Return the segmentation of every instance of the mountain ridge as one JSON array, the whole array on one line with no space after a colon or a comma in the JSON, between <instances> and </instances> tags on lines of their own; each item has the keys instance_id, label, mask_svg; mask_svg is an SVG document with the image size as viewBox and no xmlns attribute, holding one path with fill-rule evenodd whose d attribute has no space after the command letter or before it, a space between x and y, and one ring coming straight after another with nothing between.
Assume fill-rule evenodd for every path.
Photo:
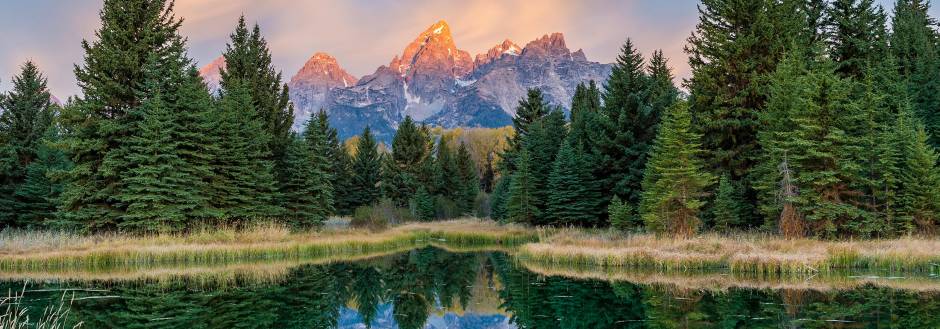
<instances>
[{"instance_id":1,"label":"mountain ridge","mask_svg":"<svg viewBox=\"0 0 940 329\"><path fill-rule=\"evenodd\" d=\"M508 39L474 56L458 47L446 22L442 20L432 24L411 41L385 65L380 65L373 73L357 78L347 72L333 56L317 51L288 82L291 99L295 106L295 130L301 130L308 118L322 108L328 112L332 126L337 128L342 139L359 133L368 125L380 140L390 141L399 122L406 116L412 116L415 120L445 127L498 127L510 124L515 107L528 88L540 88L549 103L567 108L577 84L592 80L603 84L610 72L610 65L589 61L582 50L571 52L567 46L564 35L558 32L546 34L521 46ZM218 80L210 74L225 64L217 59L199 71L211 87L218 88Z\"/></svg>"}]
</instances>

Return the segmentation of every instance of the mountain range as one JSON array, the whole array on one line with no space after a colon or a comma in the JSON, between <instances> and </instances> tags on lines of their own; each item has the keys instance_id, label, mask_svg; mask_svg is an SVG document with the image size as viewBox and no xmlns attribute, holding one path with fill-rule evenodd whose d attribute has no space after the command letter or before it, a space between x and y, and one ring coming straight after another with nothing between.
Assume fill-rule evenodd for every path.
<instances>
[{"instance_id":1,"label":"mountain range","mask_svg":"<svg viewBox=\"0 0 940 329\"><path fill-rule=\"evenodd\" d=\"M342 139L358 134L368 125L379 140L389 141L398 125L407 114L418 121L447 128L460 127L498 127L509 125L517 104L524 97L528 88L540 88L548 102L566 108L578 84L593 80L599 83L607 80L612 65L589 61L582 50L570 51L562 33L547 34L521 47L508 39L475 56L457 47L447 22L439 21L430 26L407 45L402 53L376 69L374 73L358 78L344 70L337 59L326 53L316 52L289 81L290 97L295 106L295 130L299 131L310 116L323 107L329 115L331 125L337 128ZM201 69L200 73L212 89L218 89L219 71L226 64L221 57Z\"/></svg>"}]
</instances>

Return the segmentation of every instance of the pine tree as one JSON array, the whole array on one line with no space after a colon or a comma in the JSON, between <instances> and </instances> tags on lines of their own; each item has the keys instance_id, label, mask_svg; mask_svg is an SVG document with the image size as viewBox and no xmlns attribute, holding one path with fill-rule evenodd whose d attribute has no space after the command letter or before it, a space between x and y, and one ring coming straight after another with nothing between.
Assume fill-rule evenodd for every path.
<instances>
[{"instance_id":1,"label":"pine tree","mask_svg":"<svg viewBox=\"0 0 940 329\"><path fill-rule=\"evenodd\" d=\"M608 216L612 227L623 232L634 230L639 226L635 219L635 215L632 206L625 202L615 195L608 206Z\"/></svg>"},{"instance_id":2,"label":"pine tree","mask_svg":"<svg viewBox=\"0 0 940 329\"><path fill-rule=\"evenodd\" d=\"M898 69L905 82L907 90L914 104L915 112L925 125L932 145L940 148L940 95L940 80L934 78L940 74L940 55L937 48L938 38L934 28L937 22L928 15L929 7L929 2L920 0L899 0L895 3L890 40L890 48L891 52L898 62Z\"/></svg>"},{"instance_id":3,"label":"pine tree","mask_svg":"<svg viewBox=\"0 0 940 329\"><path fill-rule=\"evenodd\" d=\"M887 54L887 33L885 28L886 16L879 6L874 5L873 0L834 0L828 9L826 26L828 34L827 40L830 58L837 64L837 72L840 76L860 79L866 74L866 70L877 62L883 60Z\"/></svg>"},{"instance_id":4,"label":"pine tree","mask_svg":"<svg viewBox=\"0 0 940 329\"><path fill-rule=\"evenodd\" d=\"M273 163L269 160L268 135L261 127L261 123L252 111L251 98L246 88L235 85L231 85L220 101L215 135L217 139L217 154L213 155L213 167L215 178L212 183L213 191L212 201L216 209L220 210L223 218L234 220L250 220L269 217L279 217L283 209L277 205L278 196L276 190Z\"/></svg>"},{"instance_id":5,"label":"pine tree","mask_svg":"<svg viewBox=\"0 0 940 329\"><path fill-rule=\"evenodd\" d=\"M449 144L446 137L442 137L437 143L434 162L434 182L433 187L429 187L429 192L449 199L453 201L455 196L459 193L460 178L457 171L457 165L454 153Z\"/></svg>"},{"instance_id":6,"label":"pine tree","mask_svg":"<svg viewBox=\"0 0 940 329\"><path fill-rule=\"evenodd\" d=\"M651 231L679 236L689 236L695 233L700 225L699 210L703 207L707 188L714 183L714 177L705 170L705 164L700 157L702 152L700 141L701 136L692 131L691 118L687 104L679 103L671 108L663 118L644 177L642 200L640 204L640 214L647 228Z\"/></svg>"},{"instance_id":7,"label":"pine tree","mask_svg":"<svg viewBox=\"0 0 940 329\"><path fill-rule=\"evenodd\" d=\"M303 140L296 136L286 151L284 160L285 168L293 174L282 180L279 190L281 194L281 205L284 209L284 218L293 228L308 228L319 224L326 220L327 216L333 212L332 205L332 187L324 167L328 164L326 157L323 153L325 141L317 129L306 130Z\"/></svg>"},{"instance_id":8,"label":"pine tree","mask_svg":"<svg viewBox=\"0 0 940 329\"><path fill-rule=\"evenodd\" d=\"M353 200L353 208L364 205L370 205L376 202L381 195L380 190L380 170L382 159L378 153L376 142L370 131L369 127L366 127L361 135L357 144L356 154L351 166L353 175L351 180L350 191L350 200Z\"/></svg>"},{"instance_id":9,"label":"pine tree","mask_svg":"<svg viewBox=\"0 0 940 329\"><path fill-rule=\"evenodd\" d=\"M606 177L603 189L631 203L638 202L641 190L640 186L649 148L655 136L661 113L653 111L648 102L650 89L650 79L645 70L643 57L634 47L632 40L628 39L621 50L604 89L604 127L605 137L599 142L604 162L597 177Z\"/></svg>"},{"instance_id":10,"label":"pine tree","mask_svg":"<svg viewBox=\"0 0 940 329\"><path fill-rule=\"evenodd\" d=\"M480 180L475 163L465 143L461 142L457 149L456 160L456 170L459 181L458 192L455 196L455 202L458 206L458 210L463 214L472 214L476 198L480 190Z\"/></svg>"},{"instance_id":11,"label":"pine tree","mask_svg":"<svg viewBox=\"0 0 940 329\"><path fill-rule=\"evenodd\" d=\"M882 228L866 210L853 205L863 193L853 187L863 185L863 168L857 156L865 153L864 140L852 134L864 119L860 107L849 99L852 85L849 81L839 78L832 66L822 63L808 67L794 55L782 64L773 78L765 121L767 125L760 137L763 151L760 183L757 188L762 192L762 208L769 219L777 218L783 206L788 202L795 206L798 215L789 218L801 218L806 221L805 226L822 235L852 234L869 235ZM778 196L781 171L777 167L782 163L786 163L791 183L798 193L782 199Z\"/></svg>"},{"instance_id":12,"label":"pine tree","mask_svg":"<svg viewBox=\"0 0 940 329\"><path fill-rule=\"evenodd\" d=\"M427 221L434 219L435 213L434 197L430 194L424 186L419 186L416 192L412 198L414 204L416 217L420 220Z\"/></svg>"},{"instance_id":13,"label":"pine tree","mask_svg":"<svg viewBox=\"0 0 940 329\"><path fill-rule=\"evenodd\" d=\"M337 130L329 125L329 121L326 111L321 109L314 118L308 121L305 131L312 129L318 129L320 134L325 137L326 145L325 154L329 162L329 173L330 185L333 189L333 197L334 201L333 208L337 214L351 214L353 210L350 205L352 202L349 197L349 188L352 175L351 168L351 159L344 146L339 139Z\"/></svg>"},{"instance_id":14,"label":"pine tree","mask_svg":"<svg viewBox=\"0 0 940 329\"><path fill-rule=\"evenodd\" d=\"M416 192L421 180L419 176L422 164L431 156L431 142L429 132L426 127L420 127L407 115L398 128L393 138L391 155L384 163L382 184L383 194L394 201L400 206L406 205Z\"/></svg>"},{"instance_id":15,"label":"pine tree","mask_svg":"<svg viewBox=\"0 0 940 329\"><path fill-rule=\"evenodd\" d=\"M734 181L746 176L755 162L757 147L756 135L758 127L757 115L764 108L765 98L763 91L766 87L760 77L773 72L780 55L777 36L785 36L791 33L774 27L768 9L771 1L759 0L738 0L734 1L714 0L703 0L699 8L699 22L684 48L690 57L689 61L693 77L686 82L691 95L690 99L692 115L698 131L703 134L702 140L708 167L715 172L730 172Z\"/></svg>"},{"instance_id":16,"label":"pine tree","mask_svg":"<svg viewBox=\"0 0 940 329\"><path fill-rule=\"evenodd\" d=\"M740 197L736 188L731 181L729 175L721 175L713 206L711 210L714 229L718 231L727 231L732 228L736 227L741 224L741 209L743 201Z\"/></svg>"},{"instance_id":17,"label":"pine tree","mask_svg":"<svg viewBox=\"0 0 940 329\"><path fill-rule=\"evenodd\" d=\"M536 188L530 166L531 160L527 150L523 149L519 154L517 165L517 170L514 172L508 188L508 197L506 203L506 219L511 222L522 223L534 225L539 223L541 216L541 212L536 200Z\"/></svg>"},{"instance_id":18,"label":"pine tree","mask_svg":"<svg viewBox=\"0 0 940 329\"><path fill-rule=\"evenodd\" d=\"M491 217L496 220L501 221L508 219L508 202L510 195L511 180L513 176L504 176L497 180L490 198L491 208Z\"/></svg>"},{"instance_id":19,"label":"pine tree","mask_svg":"<svg viewBox=\"0 0 940 329\"><path fill-rule=\"evenodd\" d=\"M262 128L270 137L267 145L269 149L269 159L278 163L287 145L291 142L290 131L293 121L293 108L290 102L287 85L281 83L281 74L276 71L272 63L272 57L266 41L261 33L260 28L256 23L250 32L243 16L241 16L223 55L226 64L224 69L220 70L221 78L220 84L223 97L234 84L247 88L253 105Z\"/></svg>"},{"instance_id":20,"label":"pine tree","mask_svg":"<svg viewBox=\"0 0 940 329\"><path fill-rule=\"evenodd\" d=\"M906 170L902 173L901 180L903 187L899 196L901 206L902 222L907 225L898 228L900 232L912 232L914 228L919 228L932 233L940 222L940 172L937 167L938 156L934 148L929 145L927 133L922 126L917 128L913 136L907 135L909 142L904 152L906 160L903 166Z\"/></svg>"},{"instance_id":21,"label":"pine tree","mask_svg":"<svg viewBox=\"0 0 940 329\"><path fill-rule=\"evenodd\" d=\"M602 120L600 114L601 103L600 92L593 80L587 86L582 83L577 86L572 100L571 111L571 119L568 139L578 151L586 153L585 156L598 157L600 139L604 136L601 130Z\"/></svg>"},{"instance_id":22,"label":"pine tree","mask_svg":"<svg viewBox=\"0 0 940 329\"><path fill-rule=\"evenodd\" d=\"M530 202L538 209L546 209L548 203L549 179L555 159L566 137L566 130L564 116L560 110L556 109L547 115L531 124L527 136L522 140L524 149L528 155L529 159L528 169L533 188ZM539 217L536 224L544 224L545 218Z\"/></svg>"},{"instance_id":23,"label":"pine tree","mask_svg":"<svg viewBox=\"0 0 940 329\"><path fill-rule=\"evenodd\" d=\"M554 225L574 225L595 227L601 225L602 217L596 212L599 207L597 203L601 201L600 192L595 184L590 184L592 177L591 168L570 143L564 143L558 153L548 180L548 191L546 213L548 221Z\"/></svg>"},{"instance_id":24,"label":"pine tree","mask_svg":"<svg viewBox=\"0 0 940 329\"><path fill-rule=\"evenodd\" d=\"M516 108L516 113L512 120L513 123L514 133L508 140L508 147L501 156L501 173L508 174L515 170L515 158L523 146L523 141L529 132L529 126L534 122L548 114L550 110L548 103L544 99L542 93L539 89L532 88L528 90L526 98L519 101L519 105Z\"/></svg>"},{"instance_id":25,"label":"pine tree","mask_svg":"<svg viewBox=\"0 0 940 329\"><path fill-rule=\"evenodd\" d=\"M650 113L659 116L679 100L679 91L673 81L674 78L668 65L668 61L661 50L656 50L651 57L647 68L649 79L649 88L648 95L650 107Z\"/></svg>"},{"instance_id":26,"label":"pine tree","mask_svg":"<svg viewBox=\"0 0 940 329\"><path fill-rule=\"evenodd\" d=\"M164 0L106 0L100 15L102 25L95 35L99 38L93 42L83 41L82 46L85 52L84 64L76 67L75 71L82 95L64 109L61 116L65 134L62 146L76 166L63 176L65 183L60 214L65 222L79 225L88 230L112 229L117 227L126 209L116 196L124 194L123 188L128 185L120 180L135 165L127 161L128 142L141 118L138 110L145 100L152 99L159 90L171 113L181 113L176 97L183 83L180 77L187 76L192 80L195 71L185 53L185 40L178 33L182 21L174 17L171 4ZM155 85L144 83L153 76L160 76ZM199 187L198 180L194 179L187 186ZM187 159L187 165L179 170L190 171L191 167ZM184 129L194 128L187 124ZM186 130L177 130L181 134Z\"/></svg>"},{"instance_id":27,"label":"pine tree","mask_svg":"<svg viewBox=\"0 0 940 329\"><path fill-rule=\"evenodd\" d=\"M185 161L178 156L178 141L174 139L178 126L173 115L168 109L159 91L150 99L146 99L138 110L142 121L138 121L133 134L125 143L127 149L125 153L130 169L122 173L121 181L125 186L116 197L127 209L121 217L117 228L137 232L175 232L187 227L187 214L199 205L194 203L195 198L185 186L191 179L188 174L177 169L185 167Z\"/></svg>"},{"instance_id":28,"label":"pine tree","mask_svg":"<svg viewBox=\"0 0 940 329\"><path fill-rule=\"evenodd\" d=\"M54 143L58 142L60 135L55 125L51 125L37 147L35 160L27 166L25 180L16 188L15 195L17 202L15 210L17 226L34 227L50 226L54 222L56 209L59 203L58 199L62 191L62 185L54 179L60 173L69 169L71 164L61 151L53 147Z\"/></svg>"},{"instance_id":29,"label":"pine tree","mask_svg":"<svg viewBox=\"0 0 940 329\"><path fill-rule=\"evenodd\" d=\"M33 168L30 175L30 167L33 162L38 160L44 134L53 124L56 108L50 101L50 95L47 89L47 80L32 62L26 62L18 75L13 77L13 89L6 95L0 95L0 157L0 227L12 226L35 225L40 223L30 223L17 209L24 207L25 200L20 200L15 194L26 182L29 176L42 175L46 174L34 172L40 167Z\"/></svg>"}]
</instances>

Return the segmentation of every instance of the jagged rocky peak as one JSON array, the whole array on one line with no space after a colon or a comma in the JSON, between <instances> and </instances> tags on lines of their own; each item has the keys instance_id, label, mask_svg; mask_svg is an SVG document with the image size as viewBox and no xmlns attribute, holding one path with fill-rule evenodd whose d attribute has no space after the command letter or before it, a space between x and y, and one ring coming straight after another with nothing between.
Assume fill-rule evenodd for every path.
<instances>
[{"instance_id":1,"label":"jagged rocky peak","mask_svg":"<svg viewBox=\"0 0 940 329\"><path fill-rule=\"evenodd\" d=\"M290 88L323 88L348 87L356 84L358 79L343 69L335 58L327 53L318 52L313 55L295 75L291 79L289 83Z\"/></svg>"},{"instance_id":2,"label":"jagged rocky peak","mask_svg":"<svg viewBox=\"0 0 940 329\"><path fill-rule=\"evenodd\" d=\"M475 58L474 66L477 67L487 64L505 55L512 56L518 56L522 52L522 48L517 45L507 38L501 43L491 48L485 53L478 54Z\"/></svg>"},{"instance_id":3,"label":"jagged rocky peak","mask_svg":"<svg viewBox=\"0 0 940 329\"><path fill-rule=\"evenodd\" d=\"M456 79L468 75L473 69L473 61L469 53L457 47L452 37L450 27L445 21L441 20L429 27L408 45L404 50L401 55L392 60L389 67L398 72L409 86L409 91L419 97L433 97L435 92L450 88Z\"/></svg>"},{"instance_id":4,"label":"jagged rocky peak","mask_svg":"<svg viewBox=\"0 0 940 329\"><path fill-rule=\"evenodd\" d=\"M522 56L528 57L537 56L535 57L544 56L555 57L572 55L565 42L564 34L555 32L557 33L547 34L535 40L528 43L522 51Z\"/></svg>"},{"instance_id":5,"label":"jagged rocky peak","mask_svg":"<svg viewBox=\"0 0 940 329\"><path fill-rule=\"evenodd\" d=\"M205 82L210 92L214 93L218 91L220 87L221 77L221 73L220 71L226 67L226 62L224 56L220 56L201 68L198 72Z\"/></svg>"}]
</instances>

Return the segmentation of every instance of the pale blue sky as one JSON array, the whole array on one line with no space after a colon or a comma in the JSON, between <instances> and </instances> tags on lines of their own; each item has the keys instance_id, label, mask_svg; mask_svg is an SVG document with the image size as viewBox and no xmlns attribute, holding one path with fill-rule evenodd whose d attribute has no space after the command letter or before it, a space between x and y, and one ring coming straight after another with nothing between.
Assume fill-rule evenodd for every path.
<instances>
[{"instance_id":1,"label":"pale blue sky","mask_svg":"<svg viewBox=\"0 0 940 329\"><path fill-rule=\"evenodd\" d=\"M343 67L358 77L370 73L402 51L403 47L428 26L443 18L449 23L458 47L476 54L508 38L521 45L546 33L563 32L572 51L582 47L591 61L612 62L625 38L631 37L646 55L655 49L663 49L679 77L688 76L688 66L682 48L697 19L696 0L413 0L409 1L389 0L312 1L308 0L177 0L177 16L185 19L182 32L189 40L190 56L200 63L208 63L220 54L238 16L243 13L252 22L258 22L271 46L275 63L288 80L314 52L323 51L334 55ZM8 90L11 76L26 59L33 59L46 72L53 93L61 98L78 93L71 67L82 60L80 40L93 37L102 0L0 0L0 90ZM894 0L880 0L889 5ZM936 17L938 11L933 7L931 11Z\"/></svg>"}]
</instances>

